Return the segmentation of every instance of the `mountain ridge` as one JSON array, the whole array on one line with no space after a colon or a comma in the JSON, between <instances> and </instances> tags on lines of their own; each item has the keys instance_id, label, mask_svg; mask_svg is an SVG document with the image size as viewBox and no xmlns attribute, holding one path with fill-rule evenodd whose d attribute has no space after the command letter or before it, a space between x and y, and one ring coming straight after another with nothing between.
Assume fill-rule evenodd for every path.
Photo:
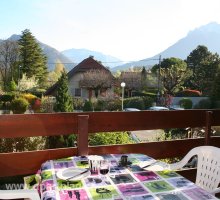
<instances>
[{"instance_id":1,"label":"mountain ridge","mask_svg":"<svg viewBox=\"0 0 220 200\"><path fill-rule=\"evenodd\" d=\"M79 63L86 58L90 56L94 56L94 60L95 59L102 62L103 65L110 68L117 66L116 62L117 63L121 62L121 60L120 59L113 56L109 55L96 51L94 51L82 48L79 49L75 48L70 48L72 49L68 49L61 52L62 53L68 58L74 61L74 62Z\"/></svg>"},{"instance_id":2,"label":"mountain ridge","mask_svg":"<svg viewBox=\"0 0 220 200\"><path fill-rule=\"evenodd\" d=\"M202 26L194 29L194 30L188 32L188 33L185 37L180 39L175 43L161 52L152 57L147 58L137 61L124 64L111 69L113 71L121 70L125 70L133 66L145 66L148 70L152 65L160 63L159 62L159 56L161 55L162 59L171 57L175 57L183 59L183 60L187 58L191 51L195 49L198 45L204 45L213 53L218 53L220 56L220 24L219 24L215 22L210 23Z\"/></svg>"}]
</instances>

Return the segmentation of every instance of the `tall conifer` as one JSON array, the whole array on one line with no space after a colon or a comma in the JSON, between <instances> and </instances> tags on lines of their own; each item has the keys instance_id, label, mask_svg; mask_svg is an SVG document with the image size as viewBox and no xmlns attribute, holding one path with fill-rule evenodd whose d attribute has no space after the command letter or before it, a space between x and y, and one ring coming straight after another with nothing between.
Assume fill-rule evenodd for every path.
<instances>
[{"instance_id":1,"label":"tall conifer","mask_svg":"<svg viewBox=\"0 0 220 200\"><path fill-rule=\"evenodd\" d=\"M58 81L58 88L57 92L56 99L55 111L58 112L72 112L73 110L73 105L72 98L69 93L68 90L68 80L66 72L64 71Z\"/></svg>"},{"instance_id":2,"label":"tall conifer","mask_svg":"<svg viewBox=\"0 0 220 200\"><path fill-rule=\"evenodd\" d=\"M46 78L47 72L47 64L46 66L47 59L38 43L35 38L30 31L30 30L27 29L23 31L21 37L19 41L20 48L21 62L21 66L20 68L22 73L26 73L26 74L29 78L33 76L34 76L38 79L39 79L40 84L43 84Z\"/></svg>"}]
</instances>

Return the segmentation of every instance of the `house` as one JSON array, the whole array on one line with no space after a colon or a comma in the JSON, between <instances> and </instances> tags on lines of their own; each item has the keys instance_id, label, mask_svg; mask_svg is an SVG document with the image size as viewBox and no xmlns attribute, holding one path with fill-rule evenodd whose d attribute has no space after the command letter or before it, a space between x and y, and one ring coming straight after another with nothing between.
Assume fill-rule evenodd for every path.
<instances>
[{"instance_id":1,"label":"house","mask_svg":"<svg viewBox=\"0 0 220 200\"><path fill-rule=\"evenodd\" d=\"M93 56L91 56L85 59L71 70L71 71L68 72L68 86L70 94L74 97L80 97L84 99L87 99L93 97L91 96L95 96L95 92L97 92L96 96L105 96L108 91L113 93L113 87L107 88L105 87L94 90L93 86L89 87L87 84L87 87L80 84L84 77L85 73L94 70L98 72L96 73L100 72L100 76L104 73L108 74L112 81L114 80L114 78L110 71L110 70L105 67L99 62L94 59ZM45 93L45 95L50 95L55 96L58 85L57 83L56 83L48 89ZM113 86L113 82L112 82L111 86Z\"/></svg>"}]
</instances>

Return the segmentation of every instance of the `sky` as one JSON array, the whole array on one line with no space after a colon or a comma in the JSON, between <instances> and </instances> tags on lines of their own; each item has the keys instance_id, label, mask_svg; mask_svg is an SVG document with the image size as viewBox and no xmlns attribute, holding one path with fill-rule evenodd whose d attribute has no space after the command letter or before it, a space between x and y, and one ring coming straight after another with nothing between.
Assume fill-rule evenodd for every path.
<instances>
[{"instance_id":1,"label":"sky","mask_svg":"<svg viewBox=\"0 0 220 200\"><path fill-rule=\"evenodd\" d=\"M220 0L0 0L0 39L6 39L13 34L20 34L24 29L29 29L38 40L51 46L60 51L73 48L82 48L97 51L109 55L114 56L126 62L147 58L155 55L169 47L182 38L186 36L189 31L212 22L216 22L220 24Z\"/></svg>"}]
</instances>

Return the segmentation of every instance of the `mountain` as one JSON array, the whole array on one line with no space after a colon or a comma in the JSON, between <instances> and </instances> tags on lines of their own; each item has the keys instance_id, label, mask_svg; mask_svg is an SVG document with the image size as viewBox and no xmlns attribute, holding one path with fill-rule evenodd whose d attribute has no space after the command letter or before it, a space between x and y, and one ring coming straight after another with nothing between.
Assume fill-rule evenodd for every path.
<instances>
[{"instance_id":1,"label":"mountain","mask_svg":"<svg viewBox=\"0 0 220 200\"><path fill-rule=\"evenodd\" d=\"M153 65L159 63L159 55L161 55L162 59L171 57L175 57L183 59L186 59L189 54L193 50L199 45L203 45L207 47L209 51L220 54L220 24L216 23L217 22L213 22L208 24L195 29L195 30L189 32L186 37L185 37L181 39L171 46L169 47L165 50L159 53L152 57L148 58L142 60L121 65L111 69L113 71L121 70L125 70L133 66L144 66L148 68L149 68Z\"/></svg>"},{"instance_id":2,"label":"mountain","mask_svg":"<svg viewBox=\"0 0 220 200\"><path fill-rule=\"evenodd\" d=\"M117 66L121 61L121 60L115 57L108 55L106 55L102 53L96 51L92 51L87 49L77 49L74 48L70 49L62 51L63 54L71 60L72 60L77 63L79 63L86 58L88 58L90 56L94 56L94 59L101 61L104 66L112 68L113 67Z\"/></svg>"},{"instance_id":3,"label":"mountain","mask_svg":"<svg viewBox=\"0 0 220 200\"><path fill-rule=\"evenodd\" d=\"M56 63L59 61L64 64L67 71L69 71L76 65L72 60L68 58L60 52L54 48L37 40L44 53L47 57L48 58L47 62L48 68L49 71L54 70L55 64ZM19 35L15 35L15 34L9 38L7 39L12 40L16 41L19 40L21 36Z\"/></svg>"}]
</instances>

